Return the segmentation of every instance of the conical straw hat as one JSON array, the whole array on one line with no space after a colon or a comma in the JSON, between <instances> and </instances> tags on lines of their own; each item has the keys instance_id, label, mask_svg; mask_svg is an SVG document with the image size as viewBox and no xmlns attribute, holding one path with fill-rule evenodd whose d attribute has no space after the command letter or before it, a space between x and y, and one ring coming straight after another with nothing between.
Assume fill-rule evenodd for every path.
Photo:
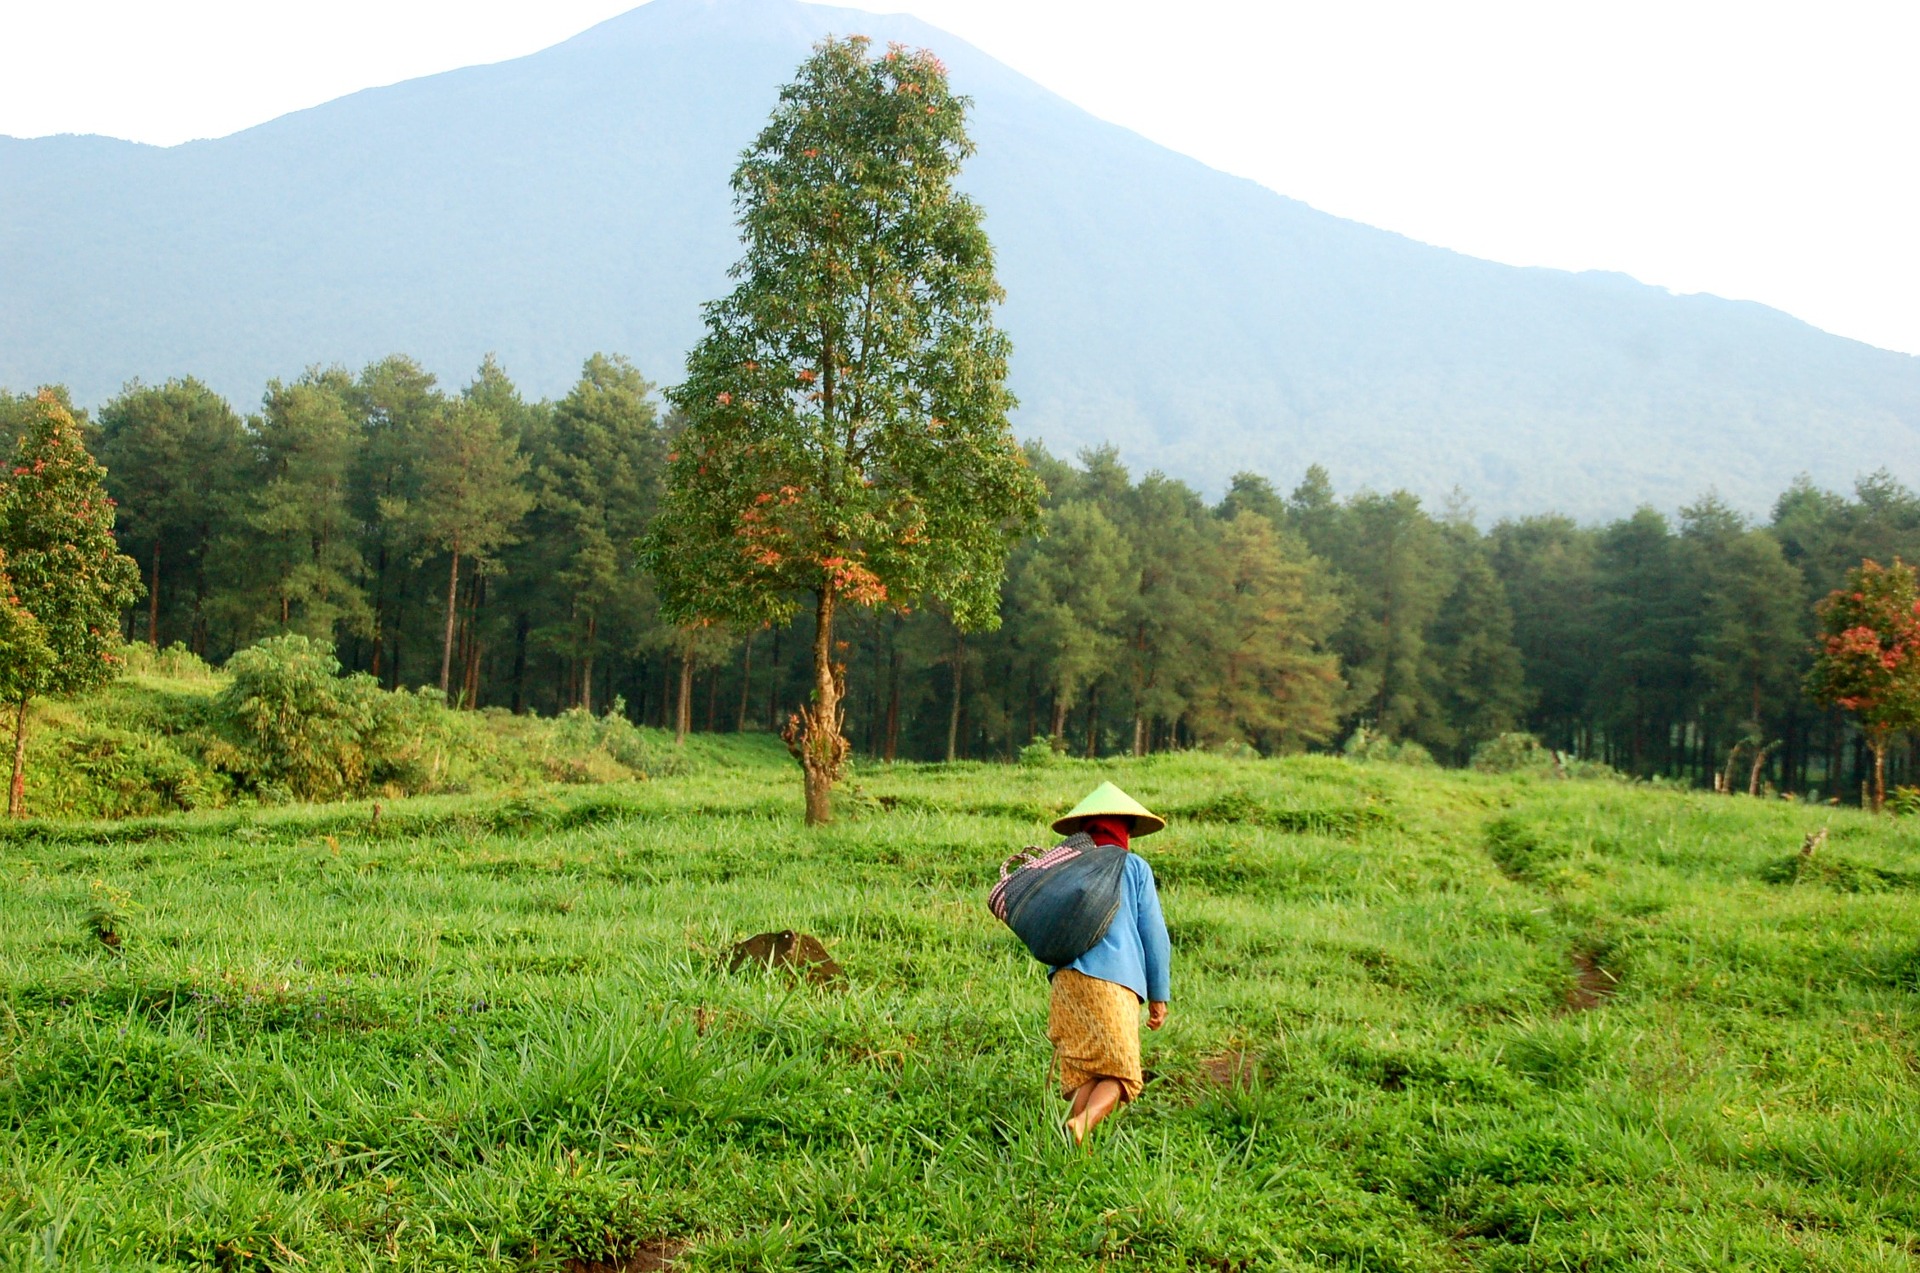
<instances>
[{"instance_id":1,"label":"conical straw hat","mask_svg":"<svg viewBox=\"0 0 1920 1273\"><path fill-rule=\"evenodd\" d=\"M1133 819L1132 836L1144 836L1165 828L1166 823L1164 819L1152 813L1113 783L1109 780L1099 786L1070 811L1052 823L1052 829L1059 834L1070 835L1079 830L1084 822L1098 816L1125 816Z\"/></svg>"}]
</instances>

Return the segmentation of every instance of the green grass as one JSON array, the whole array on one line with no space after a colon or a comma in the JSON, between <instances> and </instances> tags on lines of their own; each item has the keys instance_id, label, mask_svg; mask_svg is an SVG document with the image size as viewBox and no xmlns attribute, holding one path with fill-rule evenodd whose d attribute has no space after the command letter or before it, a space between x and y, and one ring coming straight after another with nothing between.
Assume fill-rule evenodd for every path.
<instances>
[{"instance_id":1,"label":"green grass","mask_svg":"<svg viewBox=\"0 0 1920 1273\"><path fill-rule=\"evenodd\" d=\"M1607 784L1453 774L1319 758L1257 763L1188 756L1025 769L970 765L862 769L832 829L802 829L798 778L773 743L708 744L697 773L645 782L394 802L200 813L117 824L39 824L0 843L0 1261L17 1268L531 1269L681 1246L680 1269L1910 1269L1920 1254L1920 833L1852 812ZM1059 1144L1046 1070L1044 976L983 907L998 860L1107 775L1176 820L1142 847L1159 874L1175 944L1174 1016L1145 1046L1153 1081L1083 1157ZM782 926L819 934L851 978L844 993L719 970L731 941ZM1807 831L1832 824L1815 869L1791 861ZM102 896L117 915L118 953L96 935Z\"/></svg>"}]
</instances>

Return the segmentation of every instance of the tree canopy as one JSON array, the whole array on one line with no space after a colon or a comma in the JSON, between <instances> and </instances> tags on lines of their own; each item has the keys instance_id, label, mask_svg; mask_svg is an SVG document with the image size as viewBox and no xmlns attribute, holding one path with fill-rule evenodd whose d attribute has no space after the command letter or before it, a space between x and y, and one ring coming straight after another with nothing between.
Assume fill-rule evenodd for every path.
<instances>
[{"instance_id":1,"label":"tree canopy","mask_svg":"<svg viewBox=\"0 0 1920 1273\"><path fill-rule=\"evenodd\" d=\"M973 150L965 130L966 100L950 92L944 66L930 52L893 47L878 57L857 37L823 42L802 66L733 176L733 191L744 247L732 292L706 307L706 333L688 357L686 380L668 395L685 420L669 459L666 494L644 550L669 621L751 626L788 620L806 596L814 600L813 700L790 721L789 741L806 774L809 822L831 818L830 792L844 761L842 682L833 654L833 617L842 605L907 609L938 600L964 629L997 624L999 584L1011 543L1036 515L1040 489L1008 427L1007 343L992 314L1002 296L979 208L954 186L962 162Z\"/></svg>"}]
</instances>

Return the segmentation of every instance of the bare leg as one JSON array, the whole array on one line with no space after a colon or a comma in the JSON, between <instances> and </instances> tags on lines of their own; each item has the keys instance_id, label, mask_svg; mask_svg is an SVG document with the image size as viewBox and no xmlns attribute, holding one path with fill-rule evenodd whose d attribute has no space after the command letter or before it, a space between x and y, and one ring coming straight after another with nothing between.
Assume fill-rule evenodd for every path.
<instances>
[{"instance_id":1,"label":"bare leg","mask_svg":"<svg viewBox=\"0 0 1920 1273\"><path fill-rule=\"evenodd\" d=\"M1118 1107L1124 1093L1122 1085L1114 1079L1100 1078L1085 1084L1074 1093L1073 1112L1065 1124L1076 1144L1084 1143L1086 1136Z\"/></svg>"}]
</instances>

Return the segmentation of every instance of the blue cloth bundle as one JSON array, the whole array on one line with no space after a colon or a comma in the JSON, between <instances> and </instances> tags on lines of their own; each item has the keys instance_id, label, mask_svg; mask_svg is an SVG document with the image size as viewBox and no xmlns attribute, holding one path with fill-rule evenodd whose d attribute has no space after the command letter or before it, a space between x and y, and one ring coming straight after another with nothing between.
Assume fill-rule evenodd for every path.
<instances>
[{"instance_id":1,"label":"blue cloth bundle","mask_svg":"<svg viewBox=\"0 0 1920 1273\"><path fill-rule=\"evenodd\" d=\"M989 908L1023 941L1035 959L1053 968L1071 963L1102 940L1120 906L1128 849L1115 845L1098 845L1083 832L1044 852L1034 847L1010 857L1002 864L1000 880L989 896Z\"/></svg>"}]
</instances>

